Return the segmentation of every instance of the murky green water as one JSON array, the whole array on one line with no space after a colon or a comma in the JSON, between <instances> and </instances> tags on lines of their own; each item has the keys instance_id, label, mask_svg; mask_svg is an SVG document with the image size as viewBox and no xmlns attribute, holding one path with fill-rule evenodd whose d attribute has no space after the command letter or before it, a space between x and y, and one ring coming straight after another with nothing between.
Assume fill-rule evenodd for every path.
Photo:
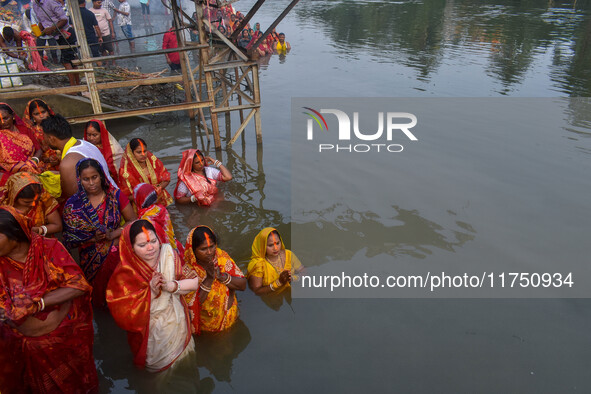
<instances>
[{"instance_id":1,"label":"murky green water","mask_svg":"<svg viewBox=\"0 0 591 394\"><path fill-rule=\"evenodd\" d=\"M169 210L177 228L177 235L184 239L192 225L207 224L221 235L221 247L229 252L242 268L246 267L253 238L261 227L276 226L287 237L291 232L290 113L291 97L569 97L591 96L590 2L506 1L302 1L286 18L277 30L285 32L293 50L283 60L274 55L261 69L262 111L264 142L262 151L257 151L252 124L247 128L245 139L217 155L235 175L233 181L220 187L224 198L209 209L170 206ZM267 304L247 290L239 296L242 323L225 335L198 337L196 364L183 365L169 374L154 376L134 368L124 334L106 314L98 312L95 353L101 376L101 392L216 392L261 393L458 392L587 392L591 390L588 300L519 300L285 299L281 306ZM478 210L478 199L437 206L437 193L427 186L441 183L442 171L421 171L423 184L391 198L403 224L398 242L382 246L374 242L369 252L351 238L342 238L343 222L317 234L345 257L357 252L378 254L389 248L392 256L418 259L469 250L476 256L487 251L474 249L483 229L503 230L494 210ZM561 220L553 241L568 246L575 230L584 241L590 183L584 176L591 150L591 123L588 115L579 111L568 129L553 137L561 143L548 160L547 150L524 146L526 158L547 163L555 180L580 187L561 202L559 193L547 201L547 209L555 211L567 205L577 227L569 228L569 219ZM172 191L182 150L203 144L204 135L192 140L190 123L180 114L178 123L164 122L144 125L133 131L108 126L125 141L140 135L173 174ZM470 169L470 159L487 155L486 144L466 145L457 151L472 149L460 162L466 171L455 178L459 186L489 182ZM269 25L289 1L266 2L255 19L263 26ZM323 169L327 188L343 181L342 173ZM541 228L554 225L540 216L530 216L528 227ZM423 155L424 168L439 166L442 158ZM454 211L471 227L457 228L450 225ZM515 244L534 249L541 246L536 239L520 239ZM246 12L255 1L240 0L234 7ZM166 65L162 62L142 65L145 71L160 70ZM507 204L514 189L498 190L505 197L497 203ZM451 230L471 235L452 242ZM527 196L536 192L526 184L519 184ZM302 262L310 266L322 266L326 260ZM413 174L407 167L398 176ZM519 251L508 248L507 257ZM500 250L504 245L487 245Z\"/></svg>"}]
</instances>

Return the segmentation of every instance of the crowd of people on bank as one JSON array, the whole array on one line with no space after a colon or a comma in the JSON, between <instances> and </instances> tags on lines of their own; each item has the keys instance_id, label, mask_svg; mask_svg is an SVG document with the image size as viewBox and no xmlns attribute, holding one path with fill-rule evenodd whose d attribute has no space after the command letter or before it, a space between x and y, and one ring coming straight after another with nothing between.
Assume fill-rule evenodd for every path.
<instances>
[{"instance_id":1,"label":"crowd of people on bank","mask_svg":"<svg viewBox=\"0 0 591 394\"><path fill-rule=\"evenodd\" d=\"M93 356L93 308L107 308L115 322L126 331L136 366L155 372L162 371L194 352L194 334L225 331L237 322L239 311L236 294L248 285L256 295L282 294L303 268L296 256L286 248L278 231L271 227L262 229L253 241L251 259L245 274L221 247L215 230L201 225L191 229L185 243L177 238L167 208L170 203L210 206L215 200L220 183L232 181L232 173L222 163L195 149L184 150L177 172L177 181L172 196L167 190L172 176L142 138L134 138L123 149L101 120L91 120L85 126L83 139L74 138L69 122L41 100L36 98L28 103L21 119L7 103L0 103L0 392L93 392L99 387ZM79 257L76 262L70 253L75 251Z\"/></svg>"},{"instance_id":2,"label":"crowd of people on bank","mask_svg":"<svg viewBox=\"0 0 591 394\"><path fill-rule=\"evenodd\" d=\"M36 71L49 71L49 62L56 64L60 62L67 69L76 68L73 62L77 57L77 33L73 27L65 0L41 0L32 2L19 1L20 17L11 16L12 22L0 25L0 49L3 55L10 58L24 68ZM84 32L92 57L96 57L113 55L118 47L117 30L129 44L130 53L135 51L135 41L132 22L132 8L127 0L118 0L118 6L111 0L90 0L91 6L87 9L87 0L78 0ZM257 22L252 29L249 24L244 22L244 15L231 5L220 7L216 1L203 2L203 17L208 20L208 33L212 34L214 28L228 38L233 37L235 44L244 50L262 56L273 54L285 55L291 50L291 46L285 39L285 34L272 30L264 40L259 41L263 34ZM177 32L173 23L172 27L163 34L162 49L173 49L178 47ZM170 52L165 54L166 60L173 72L180 70L179 52ZM150 0L139 0L145 25L150 25ZM77 73L68 74L72 86L80 83ZM191 40L196 41L199 35L195 25L190 30ZM109 60L108 64L114 64L114 60ZM58 61L58 47L61 55ZM37 50L27 50L25 46ZM195 13L192 18L197 18Z\"/></svg>"}]
</instances>

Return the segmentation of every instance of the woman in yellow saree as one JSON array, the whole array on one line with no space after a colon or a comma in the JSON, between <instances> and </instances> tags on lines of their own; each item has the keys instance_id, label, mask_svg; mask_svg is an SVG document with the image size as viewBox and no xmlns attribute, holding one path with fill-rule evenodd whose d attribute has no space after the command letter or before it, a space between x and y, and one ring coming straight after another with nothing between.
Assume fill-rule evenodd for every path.
<instances>
[{"instance_id":1,"label":"woman in yellow saree","mask_svg":"<svg viewBox=\"0 0 591 394\"><path fill-rule=\"evenodd\" d=\"M248 266L248 279L249 285L255 294L262 295L282 292L289 287L292 280L297 279L297 275L303 268L302 264L296 256L291 251L286 249L279 233L276 229L269 227L260 231L253 242L251 260Z\"/></svg>"},{"instance_id":2,"label":"woman in yellow saree","mask_svg":"<svg viewBox=\"0 0 591 394\"><path fill-rule=\"evenodd\" d=\"M185 265L183 269L183 277L195 279L190 289L195 290L185 295L185 299L189 308L191 319L192 332L197 334L201 331L212 332L219 332L230 328L237 320L239 313L237 301L235 294L236 290L243 291L246 287L246 280L242 272L228 254L217 247L217 237L211 229L205 226L198 226L192 230L188 236L185 251ZM180 285L181 293L188 289L187 285L181 282Z\"/></svg>"}]
</instances>

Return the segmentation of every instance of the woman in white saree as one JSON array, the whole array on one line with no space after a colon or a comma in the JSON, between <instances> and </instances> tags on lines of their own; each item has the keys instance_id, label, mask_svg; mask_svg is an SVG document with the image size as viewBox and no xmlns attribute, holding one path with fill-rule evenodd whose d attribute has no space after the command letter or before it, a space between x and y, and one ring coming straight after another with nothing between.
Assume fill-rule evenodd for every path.
<instances>
[{"instance_id":1,"label":"woman in white saree","mask_svg":"<svg viewBox=\"0 0 591 394\"><path fill-rule=\"evenodd\" d=\"M189 319L185 302L178 292L178 280L182 279L182 260L169 244L161 244L157 236L153 225L147 220L138 220L125 227L120 244L121 263L114 271L107 288L107 301L111 314L118 325L128 332L128 341L134 356L134 364L151 372L158 372L168 368L194 350L194 343L191 333Z\"/></svg>"}]
</instances>

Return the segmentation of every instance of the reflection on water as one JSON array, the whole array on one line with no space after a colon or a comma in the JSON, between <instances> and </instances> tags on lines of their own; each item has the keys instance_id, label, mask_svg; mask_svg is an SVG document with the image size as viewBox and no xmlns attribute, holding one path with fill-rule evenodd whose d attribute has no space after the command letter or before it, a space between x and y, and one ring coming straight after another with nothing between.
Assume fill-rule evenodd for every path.
<instances>
[{"instance_id":1,"label":"reflection on water","mask_svg":"<svg viewBox=\"0 0 591 394\"><path fill-rule=\"evenodd\" d=\"M198 366L205 367L215 378L218 382L231 382L232 366L233 362L238 356L248 345L251 340L249 329L240 319L229 330L219 333L203 333L198 337L199 341L199 346L197 346L197 362Z\"/></svg>"},{"instance_id":2,"label":"reflection on water","mask_svg":"<svg viewBox=\"0 0 591 394\"><path fill-rule=\"evenodd\" d=\"M587 50L591 37L591 21L589 15L590 2L549 2L544 0L525 2L502 1L498 2L485 2L469 0L414 2L325 0L312 2L296 9L296 14L308 23L322 30L344 59L357 59L361 56L369 56L372 62L396 64L414 71L411 76L426 84L442 74L455 78L453 67L463 68L470 73L485 73L500 84L497 93L505 95L519 90L525 78L540 78L537 72L550 73L553 90L573 96L590 96L591 90L589 64L591 54ZM396 67L396 73L403 78L409 72Z\"/></svg>"},{"instance_id":3,"label":"reflection on water","mask_svg":"<svg viewBox=\"0 0 591 394\"><path fill-rule=\"evenodd\" d=\"M298 214L298 223L292 223L293 233L297 233L298 245L306 245L306 249L298 250L298 256L310 266L319 265L331 260L349 261L361 250L365 250L366 257L372 257L382 254L393 256L407 255L420 259L432 254L431 248L453 251L474 238L476 231L467 223L456 221L457 229L447 229L436 223L420 216L416 210L406 210L393 205L391 217L384 217L370 211L358 212L341 204L334 204L322 210L313 210ZM323 250L325 255L320 256L315 252ZM384 221L393 221L393 225L384 224ZM451 217L456 215L452 212L447 212Z\"/></svg>"}]
</instances>

